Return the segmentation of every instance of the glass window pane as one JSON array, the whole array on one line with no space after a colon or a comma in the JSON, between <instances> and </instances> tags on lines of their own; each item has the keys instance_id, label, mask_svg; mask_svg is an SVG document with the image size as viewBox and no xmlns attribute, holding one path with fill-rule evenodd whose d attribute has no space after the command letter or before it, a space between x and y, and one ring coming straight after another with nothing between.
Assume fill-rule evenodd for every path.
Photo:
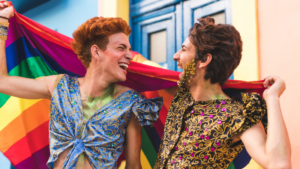
<instances>
[{"instance_id":1,"label":"glass window pane","mask_svg":"<svg viewBox=\"0 0 300 169\"><path fill-rule=\"evenodd\" d=\"M225 24L225 13L223 12L221 13L219 13L211 15L209 16L215 19L215 24Z\"/></svg>"},{"instance_id":2,"label":"glass window pane","mask_svg":"<svg viewBox=\"0 0 300 169\"><path fill-rule=\"evenodd\" d=\"M158 63L162 63L167 61L166 44L167 37L166 32L166 30L164 30L162 31L150 34L150 60L155 62Z\"/></svg>"}]
</instances>

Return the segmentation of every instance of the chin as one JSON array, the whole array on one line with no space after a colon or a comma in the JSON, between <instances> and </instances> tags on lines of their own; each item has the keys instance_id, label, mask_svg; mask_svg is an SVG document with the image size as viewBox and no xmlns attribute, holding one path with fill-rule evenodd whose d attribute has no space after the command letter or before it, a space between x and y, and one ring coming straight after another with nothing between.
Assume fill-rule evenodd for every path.
<instances>
[{"instance_id":1,"label":"chin","mask_svg":"<svg viewBox=\"0 0 300 169\"><path fill-rule=\"evenodd\" d=\"M120 82L124 82L128 79L126 78L119 80Z\"/></svg>"},{"instance_id":2,"label":"chin","mask_svg":"<svg viewBox=\"0 0 300 169\"><path fill-rule=\"evenodd\" d=\"M127 80L127 77L126 76L122 76L118 78L119 83L120 82L123 82Z\"/></svg>"}]
</instances>

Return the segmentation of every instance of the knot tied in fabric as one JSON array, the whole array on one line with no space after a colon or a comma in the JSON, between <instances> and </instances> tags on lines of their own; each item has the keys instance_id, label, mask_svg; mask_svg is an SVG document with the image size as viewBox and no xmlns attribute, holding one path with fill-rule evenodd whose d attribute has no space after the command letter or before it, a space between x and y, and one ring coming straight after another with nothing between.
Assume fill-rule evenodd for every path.
<instances>
[{"instance_id":1,"label":"knot tied in fabric","mask_svg":"<svg viewBox=\"0 0 300 169\"><path fill-rule=\"evenodd\" d=\"M85 151L85 147L83 141L80 139L75 139L73 142L73 147L69 153L66 162L65 160L64 168L75 168L76 166L76 161L78 160L74 161L74 159L77 159L79 155Z\"/></svg>"}]
</instances>

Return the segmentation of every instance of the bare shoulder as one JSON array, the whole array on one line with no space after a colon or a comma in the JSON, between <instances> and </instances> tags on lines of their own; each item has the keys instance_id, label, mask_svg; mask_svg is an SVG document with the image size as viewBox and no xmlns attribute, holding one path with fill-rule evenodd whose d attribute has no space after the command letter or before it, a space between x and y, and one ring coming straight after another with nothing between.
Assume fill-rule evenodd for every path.
<instances>
[{"instance_id":1,"label":"bare shoulder","mask_svg":"<svg viewBox=\"0 0 300 169\"><path fill-rule=\"evenodd\" d=\"M258 137L265 138L266 134L263 126L261 122L260 122L256 124L255 124L248 129L238 135L243 142L248 141L246 140L250 140L254 138L258 139Z\"/></svg>"},{"instance_id":2,"label":"bare shoulder","mask_svg":"<svg viewBox=\"0 0 300 169\"><path fill-rule=\"evenodd\" d=\"M52 94L55 88L55 84L54 86L56 80L59 75L50 75L52 76L47 76L39 78L38 80L42 81L46 84L48 89L49 89L50 93Z\"/></svg>"}]
</instances>

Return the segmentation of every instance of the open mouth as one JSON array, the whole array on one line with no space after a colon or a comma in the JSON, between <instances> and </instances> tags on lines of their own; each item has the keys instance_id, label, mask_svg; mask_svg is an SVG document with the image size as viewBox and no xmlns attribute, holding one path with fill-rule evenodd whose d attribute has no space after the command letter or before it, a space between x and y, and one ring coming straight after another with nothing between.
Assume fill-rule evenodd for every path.
<instances>
[{"instance_id":1,"label":"open mouth","mask_svg":"<svg viewBox=\"0 0 300 169\"><path fill-rule=\"evenodd\" d=\"M128 65L123 63L121 63L119 64L120 68L121 68L126 71L127 71L128 67Z\"/></svg>"}]
</instances>

